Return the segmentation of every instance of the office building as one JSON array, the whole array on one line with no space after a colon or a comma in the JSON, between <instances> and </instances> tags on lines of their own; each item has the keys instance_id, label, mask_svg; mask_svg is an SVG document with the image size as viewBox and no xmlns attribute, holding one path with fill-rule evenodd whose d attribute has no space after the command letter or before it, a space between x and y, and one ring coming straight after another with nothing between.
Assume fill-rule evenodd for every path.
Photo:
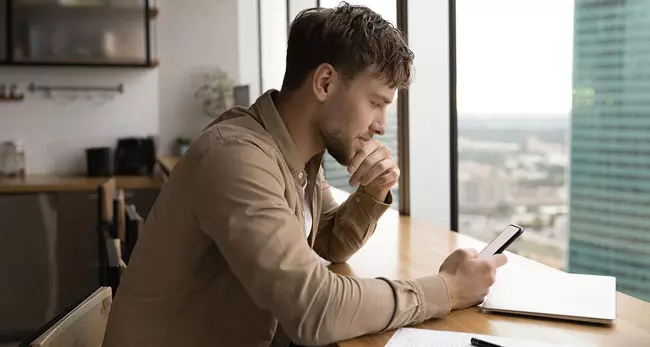
<instances>
[{"instance_id":1,"label":"office building","mask_svg":"<svg viewBox=\"0 0 650 347\"><path fill-rule=\"evenodd\" d=\"M574 90L572 125L570 181L569 253L568 270L574 272L616 276L618 290L650 302L650 98L650 1L598 1L576 0L575 6L573 86Z\"/></svg>"}]
</instances>

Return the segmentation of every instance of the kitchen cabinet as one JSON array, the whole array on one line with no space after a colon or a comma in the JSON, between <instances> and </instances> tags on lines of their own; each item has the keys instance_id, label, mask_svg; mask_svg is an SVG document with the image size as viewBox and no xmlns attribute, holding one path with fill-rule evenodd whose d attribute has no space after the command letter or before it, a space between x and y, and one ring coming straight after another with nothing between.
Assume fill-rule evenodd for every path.
<instances>
[{"instance_id":1,"label":"kitchen cabinet","mask_svg":"<svg viewBox=\"0 0 650 347\"><path fill-rule=\"evenodd\" d=\"M133 189L129 190L125 190L125 200L127 204L134 204L139 215L144 219L146 219L158 196L160 189Z\"/></svg>"},{"instance_id":2,"label":"kitchen cabinet","mask_svg":"<svg viewBox=\"0 0 650 347\"><path fill-rule=\"evenodd\" d=\"M56 194L49 193L29 194L0 195L0 271L3 275L0 284L0 336L19 339L37 329L54 316L61 308L58 302L58 292L65 289L64 284L59 281L57 242L56 201Z\"/></svg>"},{"instance_id":3,"label":"kitchen cabinet","mask_svg":"<svg viewBox=\"0 0 650 347\"><path fill-rule=\"evenodd\" d=\"M14 65L51 65L134 66L149 67L157 65L151 43L152 33L152 19L157 15L157 9L150 8L147 0L0 0L5 14L5 24L0 31L0 54L4 50L6 55L5 64Z\"/></svg>"},{"instance_id":4,"label":"kitchen cabinet","mask_svg":"<svg viewBox=\"0 0 650 347\"><path fill-rule=\"evenodd\" d=\"M97 232L98 219L97 194L93 192L81 191L73 191L56 193L56 202L57 224L56 232L57 240L57 261L58 277L61 290L58 291L58 306L62 309L87 295L99 287L99 236Z\"/></svg>"},{"instance_id":5,"label":"kitchen cabinet","mask_svg":"<svg viewBox=\"0 0 650 347\"><path fill-rule=\"evenodd\" d=\"M4 275L0 283L0 338L14 338L18 340L30 335L67 307L94 291L99 285L99 236L97 232L98 218L98 196L95 189L0 194L0 273ZM126 202L134 205L142 217L146 216L158 195L159 188L125 189Z\"/></svg>"}]
</instances>

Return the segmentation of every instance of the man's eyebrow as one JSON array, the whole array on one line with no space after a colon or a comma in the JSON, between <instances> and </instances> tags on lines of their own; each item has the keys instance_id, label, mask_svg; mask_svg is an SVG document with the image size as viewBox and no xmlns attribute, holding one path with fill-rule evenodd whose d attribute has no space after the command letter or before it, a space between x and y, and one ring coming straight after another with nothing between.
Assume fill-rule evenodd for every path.
<instances>
[{"instance_id":1,"label":"man's eyebrow","mask_svg":"<svg viewBox=\"0 0 650 347\"><path fill-rule=\"evenodd\" d=\"M380 94L376 93L372 93L371 96L372 96L379 99L386 104L391 104L392 102L392 100Z\"/></svg>"}]
</instances>

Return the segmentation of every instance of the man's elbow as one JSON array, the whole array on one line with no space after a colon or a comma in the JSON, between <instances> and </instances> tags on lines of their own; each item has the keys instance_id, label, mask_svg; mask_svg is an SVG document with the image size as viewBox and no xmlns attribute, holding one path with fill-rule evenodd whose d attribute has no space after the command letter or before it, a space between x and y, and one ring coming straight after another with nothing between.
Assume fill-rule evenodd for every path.
<instances>
[{"instance_id":1,"label":"man's elbow","mask_svg":"<svg viewBox=\"0 0 650 347\"><path fill-rule=\"evenodd\" d=\"M315 245L314 250L322 259L334 264L344 263L348 261L352 256L355 252L348 252L336 247L330 246L326 248L324 247L316 247Z\"/></svg>"},{"instance_id":2,"label":"man's elbow","mask_svg":"<svg viewBox=\"0 0 650 347\"><path fill-rule=\"evenodd\" d=\"M325 324L318 325L298 324L291 326L292 325L284 326L283 324L283 329L286 334L291 340L295 344L303 346L322 346L346 339L338 335L333 326Z\"/></svg>"},{"instance_id":3,"label":"man's elbow","mask_svg":"<svg viewBox=\"0 0 650 347\"><path fill-rule=\"evenodd\" d=\"M338 264L347 262L350 258L351 258L352 254L338 254L336 255L327 257L329 258L324 258L333 264Z\"/></svg>"},{"instance_id":4,"label":"man's elbow","mask_svg":"<svg viewBox=\"0 0 650 347\"><path fill-rule=\"evenodd\" d=\"M330 301L328 298L317 295L313 298L313 302L302 305L298 304L291 316L286 316L280 319L280 324L284 332L295 344L307 346L321 346L354 337L350 335L349 326L341 323L334 312L325 308L323 304ZM333 287L329 287L325 292L330 293Z\"/></svg>"}]
</instances>

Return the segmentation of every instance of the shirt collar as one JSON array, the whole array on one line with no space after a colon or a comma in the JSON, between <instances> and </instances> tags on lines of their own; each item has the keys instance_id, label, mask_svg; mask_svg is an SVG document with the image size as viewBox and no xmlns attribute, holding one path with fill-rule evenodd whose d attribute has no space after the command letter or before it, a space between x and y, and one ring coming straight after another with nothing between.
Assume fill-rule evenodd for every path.
<instances>
[{"instance_id":1,"label":"shirt collar","mask_svg":"<svg viewBox=\"0 0 650 347\"><path fill-rule=\"evenodd\" d=\"M266 129L273 138L288 165L291 172L298 183L302 186L306 183L307 177L307 173L305 170L305 165L302 160L295 144L279 113L273 100L273 96L277 95L278 90L270 89L259 97L252 106L253 111L259 116L263 127Z\"/></svg>"}]
</instances>

